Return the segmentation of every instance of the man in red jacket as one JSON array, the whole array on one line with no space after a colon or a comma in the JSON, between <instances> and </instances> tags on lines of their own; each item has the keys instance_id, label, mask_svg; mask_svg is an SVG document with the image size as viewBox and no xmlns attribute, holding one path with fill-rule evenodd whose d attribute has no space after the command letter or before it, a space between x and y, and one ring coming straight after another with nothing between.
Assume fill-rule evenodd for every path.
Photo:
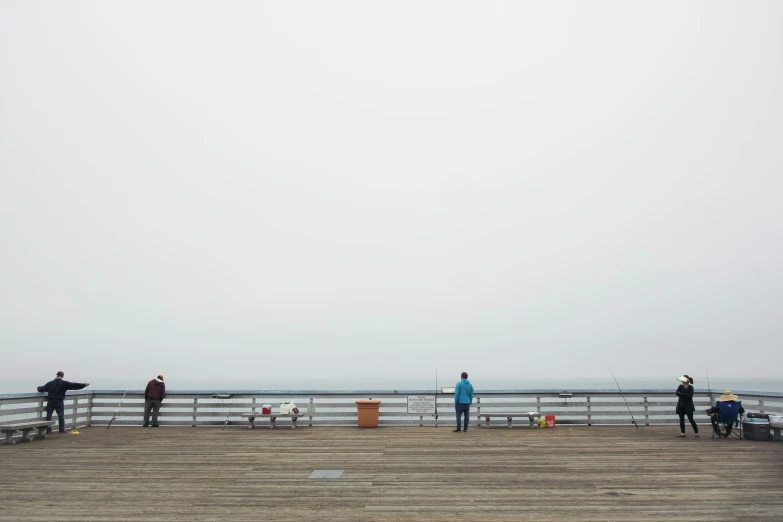
<instances>
[{"instance_id":1,"label":"man in red jacket","mask_svg":"<svg viewBox=\"0 0 783 522\"><path fill-rule=\"evenodd\" d=\"M155 379L149 381L145 390L144 422L143 427L150 427L149 420L151 410L152 412L152 427L159 427L157 420L159 411L162 401L165 396L165 386L162 375L158 375Z\"/></svg>"}]
</instances>

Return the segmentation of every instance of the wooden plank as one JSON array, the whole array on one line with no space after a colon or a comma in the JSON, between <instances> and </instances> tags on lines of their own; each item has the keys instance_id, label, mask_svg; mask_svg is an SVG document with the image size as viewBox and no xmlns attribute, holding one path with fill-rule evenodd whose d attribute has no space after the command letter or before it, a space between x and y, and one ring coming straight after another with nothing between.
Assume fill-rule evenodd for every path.
<instances>
[{"instance_id":1,"label":"wooden plank","mask_svg":"<svg viewBox=\"0 0 783 522\"><path fill-rule=\"evenodd\" d=\"M434 418L420 420L415 418L396 420L379 420L379 426L436 426ZM313 427L344 426L351 426L356 427L357 423L356 419L324 419L313 423ZM592 419L591 423L597 425L610 425L621 426L631 424L631 418L618 418L604 419L598 418ZM159 424L169 426L175 425L192 426L192 420L181 418L170 418L166 419L160 418ZM586 418L557 418L558 425L577 425L582 426L588 424ZM133 426L142 425L142 416L132 418L126 418L115 420L114 424ZM647 422L652 425L678 426L678 419L673 419L651 419ZM211 419L199 419L197 427L222 424L226 417ZM94 426L104 426L108 424L110 417L98 419L91 419ZM247 422L247 418L231 416L228 424L241 424ZM453 419L441 419L436 424L440 426L450 426L454 423ZM526 418L519 417L514 421L514 425L527 425ZM484 417L479 418L473 417L470 422L474 424L483 424ZM696 419L697 425L709 425L709 419ZM87 425L87 418L81 418L77 420L77 425ZM644 426L644 420L636 419L637 423ZM26 422L34 419L22 419Z\"/></svg>"},{"instance_id":2,"label":"wooden plank","mask_svg":"<svg viewBox=\"0 0 783 522\"><path fill-rule=\"evenodd\" d=\"M467 517L494 520L677 520L687 511L689 520L777 520L783 509L781 443L695 438L677 439L677 427L616 427L474 430L461 434L434 428L338 428L249 430L244 422L242 429L140 428L84 428L79 436L52 437L44 444L0 446L0 520L258 520L400 520L450 520ZM342 478L325 480L307 478L314 469L345 469ZM732 452L732 478L726 481L725 460L714 456ZM469 487L454 480L454 476L469 476ZM41 491L58 502L41 502ZM36 480L17 480L29 476Z\"/></svg>"},{"instance_id":3,"label":"wooden plank","mask_svg":"<svg viewBox=\"0 0 783 522\"><path fill-rule=\"evenodd\" d=\"M4 408L11 405L20 404L37 404L44 396L43 400L45 400L45 395L35 397L27 398L18 398L10 399L6 398L0 399L0 404L2 404Z\"/></svg>"},{"instance_id":4,"label":"wooden plank","mask_svg":"<svg viewBox=\"0 0 783 522\"><path fill-rule=\"evenodd\" d=\"M236 409L238 408L251 409L253 402L238 402L234 403L226 402L225 404L217 403L207 403L199 400L199 409ZM175 401L163 400L162 407L183 409L192 410L193 402ZM109 409L113 411L118 407L118 402L102 401L96 399L93 404L93 409L98 408L102 408ZM123 404L119 406L119 410L139 408L144 408L144 402L135 402L123 401Z\"/></svg>"},{"instance_id":5,"label":"wooden plank","mask_svg":"<svg viewBox=\"0 0 783 522\"><path fill-rule=\"evenodd\" d=\"M241 413L241 417L254 417L259 419L263 418L267 418L274 417L279 418L294 417L299 418L304 416L304 413L294 414L286 414L274 413L266 414L254 412L250 413L249 411L245 413Z\"/></svg>"},{"instance_id":6,"label":"wooden plank","mask_svg":"<svg viewBox=\"0 0 783 522\"><path fill-rule=\"evenodd\" d=\"M38 420L34 421L12 422L0 424L0 431L15 430L20 430L24 429L35 428L39 426L51 426L55 422L44 420Z\"/></svg>"},{"instance_id":7,"label":"wooden plank","mask_svg":"<svg viewBox=\"0 0 783 522\"><path fill-rule=\"evenodd\" d=\"M23 398L25 397L13 398L0 398L0 404L6 405L19 404L38 404L41 400L46 401L45 393L31 397ZM70 392L66 395L65 402L66 406L72 402L75 397L84 397L88 394L78 394Z\"/></svg>"},{"instance_id":8,"label":"wooden plank","mask_svg":"<svg viewBox=\"0 0 783 522\"><path fill-rule=\"evenodd\" d=\"M41 412L46 412L45 406L41 407L35 406L37 407L18 408L10 409L3 410L2 416L18 415L27 414L38 414L39 417Z\"/></svg>"}]
</instances>

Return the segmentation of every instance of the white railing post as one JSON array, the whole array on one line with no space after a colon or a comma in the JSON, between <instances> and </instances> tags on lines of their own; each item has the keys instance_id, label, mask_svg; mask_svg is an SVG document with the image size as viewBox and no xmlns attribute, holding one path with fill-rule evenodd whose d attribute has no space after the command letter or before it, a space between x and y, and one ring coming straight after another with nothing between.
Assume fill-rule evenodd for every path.
<instances>
[{"instance_id":1,"label":"white railing post","mask_svg":"<svg viewBox=\"0 0 783 522\"><path fill-rule=\"evenodd\" d=\"M197 412L198 398L194 398L193 401L192 422L192 427L196 427L197 423Z\"/></svg>"},{"instance_id":2,"label":"white railing post","mask_svg":"<svg viewBox=\"0 0 783 522\"><path fill-rule=\"evenodd\" d=\"M91 426L92 418L91 420L92 413L93 395L94 394L90 393L87 398L87 405L86 422L86 426Z\"/></svg>"},{"instance_id":3,"label":"white railing post","mask_svg":"<svg viewBox=\"0 0 783 522\"><path fill-rule=\"evenodd\" d=\"M587 396L586 398L587 420L587 424L588 426L592 426L591 419L591 400L590 396Z\"/></svg>"},{"instance_id":4,"label":"white railing post","mask_svg":"<svg viewBox=\"0 0 783 522\"><path fill-rule=\"evenodd\" d=\"M762 415L765 413L764 410L764 402L763 400L759 400L759 410Z\"/></svg>"},{"instance_id":5,"label":"white railing post","mask_svg":"<svg viewBox=\"0 0 783 522\"><path fill-rule=\"evenodd\" d=\"M651 425L649 423L649 413L648 398L646 395L644 398L644 403L645 421L645 425L647 426Z\"/></svg>"},{"instance_id":6,"label":"white railing post","mask_svg":"<svg viewBox=\"0 0 783 522\"><path fill-rule=\"evenodd\" d=\"M315 408L314 403L314 398L310 396L308 411L309 418L308 425L310 427L312 427L314 408Z\"/></svg>"},{"instance_id":7,"label":"white railing post","mask_svg":"<svg viewBox=\"0 0 783 522\"><path fill-rule=\"evenodd\" d=\"M78 404L79 400L78 398L74 398L73 402L72 423L72 429L76 429L77 425L78 409Z\"/></svg>"}]
</instances>

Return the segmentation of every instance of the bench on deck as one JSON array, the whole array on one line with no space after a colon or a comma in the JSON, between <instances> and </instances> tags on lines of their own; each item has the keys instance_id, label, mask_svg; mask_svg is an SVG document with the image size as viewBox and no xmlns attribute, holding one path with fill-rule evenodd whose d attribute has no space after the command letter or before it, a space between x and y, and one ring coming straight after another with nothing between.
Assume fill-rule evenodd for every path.
<instances>
[{"instance_id":1,"label":"bench on deck","mask_svg":"<svg viewBox=\"0 0 783 522\"><path fill-rule=\"evenodd\" d=\"M248 418L251 430L255 428L255 418L269 418L271 424L271 428L275 428L275 422L277 417L291 418L292 424L292 429L296 428L296 422L298 418L303 416L302 412L297 414L295 413L284 414L276 413L266 414L256 412L244 413L241 416Z\"/></svg>"},{"instance_id":2,"label":"bench on deck","mask_svg":"<svg viewBox=\"0 0 783 522\"><path fill-rule=\"evenodd\" d=\"M29 435L32 430L37 430L37 433L34 438L37 439L46 439L46 431L51 428L55 421L40 420L42 421L34 421L14 423L0 424L0 433L5 434L5 444L14 444L18 441L13 440L13 436L15 432L20 431L22 432L22 442L26 442L30 441Z\"/></svg>"},{"instance_id":3,"label":"bench on deck","mask_svg":"<svg viewBox=\"0 0 783 522\"><path fill-rule=\"evenodd\" d=\"M481 427L481 418L485 418L485 427L490 427L491 417L497 417L506 418L508 422L508 428L512 428L512 420L514 417L519 418L528 418L530 427L536 426L535 419L540 418L541 414L537 412L489 412L487 413L484 412L477 414L479 425Z\"/></svg>"}]
</instances>

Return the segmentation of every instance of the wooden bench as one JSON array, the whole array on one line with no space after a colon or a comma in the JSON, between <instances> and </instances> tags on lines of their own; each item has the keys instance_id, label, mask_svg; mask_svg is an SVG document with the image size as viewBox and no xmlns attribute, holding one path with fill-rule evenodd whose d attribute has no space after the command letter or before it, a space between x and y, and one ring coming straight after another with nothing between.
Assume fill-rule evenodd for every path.
<instances>
[{"instance_id":1,"label":"wooden bench","mask_svg":"<svg viewBox=\"0 0 783 522\"><path fill-rule=\"evenodd\" d=\"M292 422L292 429L296 428L296 422L298 418L305 415L301 412L297 414L293 413L285 414L276 413L266 414L255 412L243 413L242 416L248 418L250 428L254 430L255 424L255 418L269 418L271 424L271 428L275 428L275 422L277 417L291 418Z\"/></svg>"},{"instance_id":2,"label":"wooden bench","mask_svg":"<svg viewBox=\"0 0 783 522\"><path fill-rule=\"evenodd\" d=\"M42 421L35 421L4 424L0 425L0 433L5 434L5 444L14 444L17 442L13 438L14 433L18 431L22 431L22 436L21 441L24 442L30 441L29 435L32 430L37 430L37 433L34 438L37 439L46 439L46 431L51 428L55 421L40 420Z\"/></svg>"},{"instance_id":3,"label":"wooden bench","mask_svg":"<svg viewBox=\"0 0 783 522\"><path fill-rule=\"evenodd\" d=\"M477 415L480 427L481 425L481 418L485 418L485 427L490 427L491 417L497 417L506 418L508 422L508 428L512 428L512 420L514 417L521 418L519 417L528 418L530 427L535 427L536 423L535 419L540 418L542 414L535 412L492 412L486 413L482 412Z\"/></svg>"}]
</instances>

